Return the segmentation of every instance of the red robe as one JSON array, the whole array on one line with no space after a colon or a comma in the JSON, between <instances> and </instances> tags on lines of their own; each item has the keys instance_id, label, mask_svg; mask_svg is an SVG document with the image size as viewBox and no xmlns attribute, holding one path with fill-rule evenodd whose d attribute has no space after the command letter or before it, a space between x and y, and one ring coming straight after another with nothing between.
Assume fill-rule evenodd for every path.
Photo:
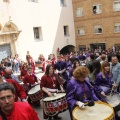
<instances>
[{"instance_id":1,"label":"red robe","mask_svg":"<svg viewBox=\"0 0 120 120\"><path fill-rule=\"evenodd\" d=\"M7 82L12 83L15 88L15 101L18 101L18 96L21 100L26 98L27 97L23 87L14 80L12 79L6 79Z\"/></svg>"},{"instance_id":2,"label":"red robe","mask_svg":"<svg viewBox=\"0 0 120 120\"><path fill-rule=\"evenodd\" d=\"M55 76L51 76L50 78L50 76L43 75L41 79L41 81L40 86L42 90L42 87L53 89L58 89L60 85L58 81L56 80ZM43 108L43 118L46 119L48 118L48 114L47 116L45 113ZM46 97L47 94L43 92L43 93ZM59 81L61 81L59 77L56 75L58 77ZM51 77L53 78L51 80ZM55 84L55 86L52 85Z\"/></svg>"},{"instance_id":3,"label":"red robe","mask_svg":"<svg viewBox=\"0 0 120 120\"><path fill-rule=\"evenodd\" d=\"M21 72L21 77L23 77L27 74L27 70L22 69Z\"/></svg>"},{"instance_id":4,"label":"red robe","mask_svg":"<svg viewBox=\"0 0 120 120\"><path fill-rule=\"evenodd\" d=\"M37 78L34 74L30 75L26 74L24 77L23 81L26 86L28 82L31 86L32 85L36 82L37 82Z\"/></svg>"},{"instance_id":5,"label":"red robe","mask_svg":"<svg viewBox=\"0 0 120 120\"><path fill-rule=\"evenodd\" d=\"M30 75L26 74L24 77L23 81L26 86L28 87L26 92L27 92L31 89L33 84L36 82L37 82L37 78L34 74ZM40 105L40 100L38 100L33 102L32 103L35 105ZM28 97L28 101L31 105L31 99ZM29 83L29 85L26 84Z\"/></svg>"},{"instance_id":6,"label":"red robe","mask_svg":"<svg viewBox=\"0 0 120 120\"><path fill-rule=\"evenodd\" d=\"M37 115L37 114L34 110L28 103L24 102L14 102L14 108L10 115L6 115L7 120L40 120ZM1 120L2 120L1 116L0 119Z\"/></svg>"}]
</instances>

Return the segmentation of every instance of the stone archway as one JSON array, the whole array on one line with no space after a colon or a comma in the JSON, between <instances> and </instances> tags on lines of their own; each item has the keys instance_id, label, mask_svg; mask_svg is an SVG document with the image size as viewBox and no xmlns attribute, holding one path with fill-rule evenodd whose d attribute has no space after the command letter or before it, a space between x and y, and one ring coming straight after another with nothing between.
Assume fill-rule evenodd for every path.
<instances>
[{"instance_id":1,"label":"stone archway","mask_svg":"<svg viewBox=\"0 0 120 120\"><path fill-rule=\"evenodd\" d=\"M62 55L69 54L70 52L74 52L75 50L75 46L71 45L68 45L64 47L60 50L60 54L64 54Z\"/></svg>"},{"instance_id":2,"label":"stone archway","mask_svg":"<svg viewBox=\"0 0 120 120\"><path fill-rule=\"evenodd\" d=\"M4 47L5 46L9 45L10 46L11 54L12 55L14 56L16 53L16 47L15 42L17 41L20 31L19 32L18 28L13 22L9 21L5 23L1 30L0 35L0 45Z\"/></svg>"}]
</instances>

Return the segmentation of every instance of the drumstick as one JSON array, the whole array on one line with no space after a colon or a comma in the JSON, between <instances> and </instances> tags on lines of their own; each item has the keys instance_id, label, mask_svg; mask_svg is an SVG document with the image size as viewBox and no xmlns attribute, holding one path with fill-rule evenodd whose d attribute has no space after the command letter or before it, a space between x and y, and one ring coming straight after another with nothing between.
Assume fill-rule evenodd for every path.
<instances>
[{"instance_id":1,"label":"drumstick","mask_svg":"<svg viewBox=\"0 0 120 120\"><path fill-rule=\"evenodd\" d=\"M112 96L113 90L113 85L110 93L110 98Z\"/></svg>"},{"instance_id":2,"label":"drumstick","mask_svg":"<svg viewBox=\"0 0 120 120\"><path fill-rule=\"evenodd\" d=\"M26 98L26 101L28 101L28 95Z\"/></svg>"}]
</instances>

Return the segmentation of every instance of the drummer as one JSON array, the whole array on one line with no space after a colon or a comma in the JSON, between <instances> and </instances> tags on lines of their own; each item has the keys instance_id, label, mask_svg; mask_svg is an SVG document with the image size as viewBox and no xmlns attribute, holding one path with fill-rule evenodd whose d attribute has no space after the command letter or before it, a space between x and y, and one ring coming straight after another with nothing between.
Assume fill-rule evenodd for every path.
<instances>
[{"instance_id":1,"label":"drummer","mask_svg":"<svg viewBox=\"0 0 120 120\"><path fill-rule=\"evenodd\" d=\"M42 77L41 80L40 86L43 92L43 95L44 97L53 96L54 93L54 95L58 92L58 88L60 88L62 92L64 92L64 88L63 90L60 79L57 74L54 74L54 70L52 65L48 64L50 65L47 65L45 73ZM43 109L43 113L44 119L47 119L48 117L48 120L52 120L52 117L45 114ZM54 120L58 120L62 118L57 115L59 114L55 115L54 118L53 116Z\"/></svg>"},{"instance_id":2,"label":"drummer","mask_svg":"<svg viewBox=\"0 0 120 120\"><path fill-rule=\"evenodd\" d=\"M89 72L88 68L84 66L80 66L78 67L74 70L73 75L74 79L73 77L70 81L68 81L66 89L66 97L68 104L69 112L70 110L71 120L72 120L72 112L75 107L75 106L79 106L81 109L84 108L85 108L84 103L92 101L97 101L99 100L96 96L93 89L93 86L90 84L89 79L87 79Z\"/></svg>"},{"instance_id":3,"label":"drummer","mask_svg":"<svg viewBox=\"0 0 120 120\"><path fill-rule=\"evenodd\" d=\"M25 75L23 80L26 90L27 94L29 90L33 87L38 84L38 80L36 76L34 75L32 71L32 67L30 66L28 66L27 70L27 74ZM38 106L40 106L40 100L34 102L33 103L32 101L33 105ZM28 96L28 101L31 105L31 101L29 97Z\"/></svg>"},{"instance_id":4,"label":"drummer","mask_svg":"<svg viewBox=\"0 0 120 120\"><path fill-rule=\"evenodd\" d=\"M115 85L113 81L112 80L112 73L110 71L110 63L106 61L104 61L101 66L101 71L96 77L95 82L94 80L95 84L95 87L98 92L101 92L99 93L103 96L107 96L105 95L108 94L111 90L112 88L115 89Z\"/></svg>"},{"instance_id":5,"label":"drummer","mask_svg":"<svg viewBox=\"0 0 120 120\"><path fill-rule=\"evenodd\" d=\"M27 73L27 64L25 62L22 67L20 72L20 76L23 82L24 77Z\"/></svg>"}]
</instances>

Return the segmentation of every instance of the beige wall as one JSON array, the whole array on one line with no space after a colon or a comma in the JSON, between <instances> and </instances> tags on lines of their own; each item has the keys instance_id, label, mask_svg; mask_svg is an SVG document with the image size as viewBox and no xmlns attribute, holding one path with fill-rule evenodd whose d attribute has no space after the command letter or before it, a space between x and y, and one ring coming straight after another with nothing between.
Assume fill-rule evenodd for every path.
<instances>
[{"instance_id":1,"label":"beige wall","mask_svg":"<svg viewBox=\"0 0 120 120\"><path fill-rule=\"evenodd\" d=\"M0 18L3 18L1 22L3 26L9 19L18 27L19 32L20 31L21 31L16 42L15 41L15 46L14 50L17 50L14 52L18 53L21 59L25 60L26 55L26 51L30 51L30 54L34 57L32 58L37 59L39 55L40 54L44 54L46 58L47 58L49 54L53 53L56 54L57 48L58 48L62 49L64 46L69 45L76 45L75 41L74 24L73 19L72 0L66 0L66 6L62 7L60 4L60 0L39 0L39 2L38 3L32 2L27 1L29 0L11 0L10 3L5 3L0 2L1 7L4 3L3 13L3 16L0 16ZM42 29L42 40L38 41L34 41L33 27L41 27ZM69 27L69 32L70 36L66 37L64 36L63 27L64 25L68 25ZM12 45L11 45L12 47L14 46Z\"/></svg>"}]
</instances>

